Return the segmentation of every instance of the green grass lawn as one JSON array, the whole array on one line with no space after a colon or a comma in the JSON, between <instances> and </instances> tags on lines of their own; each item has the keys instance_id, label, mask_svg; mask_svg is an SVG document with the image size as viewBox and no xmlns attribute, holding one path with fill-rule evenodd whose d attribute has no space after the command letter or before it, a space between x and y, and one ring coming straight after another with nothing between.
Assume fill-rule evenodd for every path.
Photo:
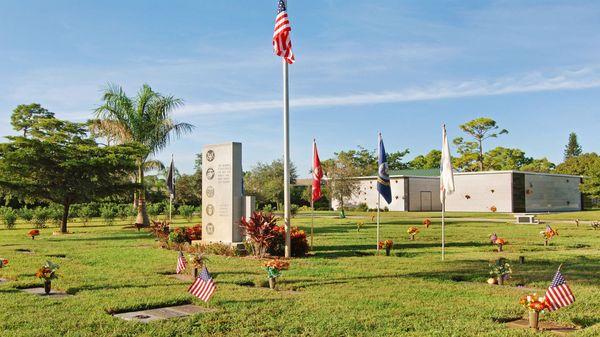
<instances>
[{"instance_id":1,"label":"green grass lawn","mask_svg":"<svg viewBox=\"0 0 600 337\"><path fill-rule=\"evenodd\" d=\"M518 225L500 222L472 221L450 222L447 227L447 262L440 261L440 226L437 220L427 229L420 225L420 216L437 217L438 213L419 214L387 212L382 216L381 239L393 239L395 246L391 257L374 255L376 230L367 213L350 213L351 218L340 220L325 214L315 218L314 256L291 261L291 269L280 278L280 287L297 292L276 291L239 285L245 283L263 284L267 278L261 261L251 258L210 256L208 266L218 284L218 289L211 302L205 304L185 293L189 284L164 275L175 270L177 252L158 248L150 234L118 225L106 226L97 220L84 227L76 223L69 227L73 234L52 236L53 228L43 229L41 236L34 240L27 238L28 225L21 224L14 230L0 229L0 256L10 259L10 267L0 270L0 276L12 280L0 285L0 336L275 336L544 336L550 334L508 329L500 322L525 315L517 300L528 291L515 286L521 284L543 293L559 264L577 299L572 306L544 315L543 319L584 328L572 336L599 336L600 330L600 231L561 222L555 225L560 234L545 248L539 233L545 225ZM146 324L122 321L106 313L190 302L218 310L212 313ZM18 288L42 284L33 277L35 271L47 258L60 264L60 278L53 283L54 287L76 296L60 300L39 297L19 292ZM506 287L486 285L489 261L502 256L510 259L515 273ZM504 253L496 253L487 238L493 231L509 241ZM412 225L419 225L421 231L415 241L409 241L405 230ZM301 213L293 223L308 230L311 217ZM483 218L480 214L451 214L457 218L472 217ZM356 221L367 221L366 226L358 233L356 229ZM527 257L523 266L517 262L520 255ZM32 254L20 253L16 249L30 249ZM64 253L65 258L47 257ZM184 225L186 221L177 218L177 224Z\"/></svg>"}]
</instances>

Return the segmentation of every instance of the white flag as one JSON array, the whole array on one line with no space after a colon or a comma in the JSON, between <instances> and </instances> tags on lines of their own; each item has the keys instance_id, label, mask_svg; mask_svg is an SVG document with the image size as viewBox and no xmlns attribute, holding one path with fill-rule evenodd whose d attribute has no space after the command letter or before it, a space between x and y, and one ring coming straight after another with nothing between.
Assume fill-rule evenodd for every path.
<instances>
[{"instance_id":1,"label":"white flag","mask_svg":"<svg viewBox=\"0 0 600 337\"><path fill-rule=\"evenodd\" d=\"M441 157L440 172L440 198L443 202L445 195L452 194L455 190L454 179L449 146L447 139L446 129L444 124L443 129L443 140Z\"/></svg>"}]
</instances>

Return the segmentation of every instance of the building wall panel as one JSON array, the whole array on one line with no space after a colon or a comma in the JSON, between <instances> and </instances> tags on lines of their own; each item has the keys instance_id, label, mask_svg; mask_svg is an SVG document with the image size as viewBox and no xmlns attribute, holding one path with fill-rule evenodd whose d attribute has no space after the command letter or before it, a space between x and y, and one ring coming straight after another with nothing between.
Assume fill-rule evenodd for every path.
<instances>
[{"instance_id":1,"label":"building wall panel","mask_svg":"<svg viewBox=\"0 0 600 337\"><path fill-rule=\"evenodd\" d=\"M533 174L525 174L525 203L527 212L567 211L574 211L581 210L581 194L579 190L579 184L580 180L578 177L545 175Z\"/></svg>"},{"instance_id":2,"label":"building wall panel","mask_svg":"<svg viewBox=\"0 0 600 337\"><path fill-rule=\"evenodd\" d=\"M490 212L494 206L497 212L512 212L512 176L511 172L500 172L496 173L474 174L462 174L458 173L454 175L455 185L455 192L447 197L446 202L446 211L483 212Z\"/></svg>"}]
</instances>

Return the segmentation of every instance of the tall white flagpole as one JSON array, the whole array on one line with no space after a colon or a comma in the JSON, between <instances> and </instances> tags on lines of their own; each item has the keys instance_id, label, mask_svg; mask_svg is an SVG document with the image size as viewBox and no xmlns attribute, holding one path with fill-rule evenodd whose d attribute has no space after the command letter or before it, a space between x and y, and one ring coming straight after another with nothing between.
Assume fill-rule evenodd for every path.
<instances>
[{"instance_id":1,"label":"tall white flagpole","mask_svg":"<svg viewBox=\"0 0 600 337\"><path fill-rule=\"evenodd\" d=\"M446 260L445 259L445 204L446 194L444 190L442 198L442 261Z\"/></svg>"},{"instance_id":2,"label":"tall white flagpole","mask_svg":"<svg viewBox=\"0 0 600 337\"><path fill-rule=\"evenodd\" d=\"M289 152L289 77L288 64L284 58L282 58L283 68L283 93L284 109L283 113L284 135L284 212L285 234L285 257L287 258L291 257L291 234L290 211L290 191Z\"/></svg>"},{"instance_id":3,"label":"tall white flagpole","mask_svg":"<svg viewBox=\"0 0 600 337\"><path fill-rule=\"evenodd\" d=\"M380 201L381 195L382 194L378 193L377 208L377 251L378 253L380 249L379 245L380 239Z\"/></svg>"}]
</instances>

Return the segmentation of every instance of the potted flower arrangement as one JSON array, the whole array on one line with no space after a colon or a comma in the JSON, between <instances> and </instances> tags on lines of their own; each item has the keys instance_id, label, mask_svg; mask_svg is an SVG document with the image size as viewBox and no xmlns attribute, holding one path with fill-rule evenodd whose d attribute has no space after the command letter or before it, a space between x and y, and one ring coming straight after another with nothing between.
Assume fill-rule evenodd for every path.
<instances>
[{"instance_id":1,"label":"potted flower arrangement","mask_svg":"<svg viewBox=\"0 0 600 337\"><path fill-rule=\"evenodd\" d=\"M194 270L194 278L195 280L198 276L198 270L202 268L204 264L208 259L201 253L197 253L195 254L190 254L189 257L190 264L193 266Z\"/></svg>"},{"instance_id":2,"label":"potted flower arrangement","mask_svg":"<svg viewBox=\"0 0 600 337\"><path fill-rule=\"evenodd\" d=\"M270 289L275 289L276 280L281 274L282 270L287 270L289 267L289 262L284 261L279 259L274 259L266 262L265 265L269 281L269 285Z\"/></svg>"},{"instance_id":3,"label":"potted flower arrangement","mask_svg":"<svg viewBox=\"0 0 600 337\"><path fill-rule=\"evenodd\" d=\"M426 219L424 220L423 221L423 225L427 228L429 228L430 224L431 226L431 221L430 219Z\"/></svg>"},{"instance_id":4,"label":"potted flower arrangement","mask_svg":"<svg viewBox=\"0 0 600 337\"><path fill-rule=\"evenodd\" d=\"M494 233L489 236L490 243L493 245L495 245L495 242L498 238L499 237L495 234L497 233Z\"/></svg>"},{"instance_id":5,"label":"potted flower arrangement","mask_svg":"<svg viewBox=\"0 0 600 337\"><path fill-rule=\"evenodd\" d=\"M408 228L407 232L410 236L410 240L414 240L415 235L420 232L419 228L412 226Z\"/></svg>"},{"instance_id":6,"label":"potted flower arrangement","mask_svg":"<svg viewBox=\"0 0 600 337\"><path fill-rule=\"evenodd\" d=\"M498 252L502 252L503 250L503 246L508 243L507 242L505 239L501 238L498 237L495 241L494 243L496 244L498 248Z\"/></svg>"},{"instance_id":7,"label":"potted flower arrangement","mask_svg":"<svg viewBox=\"0 0 600 337\"><path fill-rule=\"evenodd\" d=\"M386 254L386 256L390 256L390 252L393 246L393 241L388 239L388 240L378 242L378 248L381 249L385 248Z\"/></svg>"},{"instance_id":8,"label":"potted flower arrangement","mask_svg":"<svg viewBox=\"0 0 600 337\"><path fill-rule=\"evenodd\" d=\"M44 280L44 289L46 294L49 294L51 291L51 281L58 278L56 272L59 267L60 266L49 261L47 261L46 264L39 269L38 270L35 275L38 278Z\"/></svg>"},{"instance_id":9,"label":"potted flower arrangement","mask_svg":"<svg viewBox=\"0 0 600 337\"><path fill-rule=\"evenodd\" d=\"M37 229L33 229L28 232L28 236L32 238L33 239L35 239L35 237L40 235L40 231Z\"/></svg>"},{"instance_id":10,"label":"potted flower arrangement","mask_svg":"<svg viewBox=\"0 0 600 337\"><path fill-rule=\"evenodd\" d=\"M487 282L490 283L496 283L499 285L503 285L504 281L509 279L512 272L511 266L504 258L500 258L492 264L490 264L490 274L496 282Z\"/></svg>"},{"instance_id":11,"label":"potted flower arrangement","mask_svg":"<svg viewBox=\"0 0 600 337\"><path fill-rule=\"evenodd\" d=\"M554 229L547 225L545 230L540 232L540 234L544 239L544 245L547 246L548 246L549 242L554 236L558 236L558 231Z\"/></svg>"},{"instance_id":12,"label":"potted flower arrangement","mask_svg":"<svg viewBox=\"0 0 600 337\"><path fill-rule=\"evenodd\" d=\"M9 261L9 260L4 258L0 258L0 268L2 268L8 265Z\"/></svg>"},{"instance_id":13,"label":"potted flower arrangement","mask_svg":"<svg viewBox=\"0 0 600 337\"><path fill-rule=\"evenodd\" d=\"M544 310L548 308L544 297L539 297L535 292L533 294L522 296L519 301L519 302L524 308L528 310L529 318L529 326L533 329L538 330L539 326L539 314L544 312Z\"/></svg>"}]
</instances>

